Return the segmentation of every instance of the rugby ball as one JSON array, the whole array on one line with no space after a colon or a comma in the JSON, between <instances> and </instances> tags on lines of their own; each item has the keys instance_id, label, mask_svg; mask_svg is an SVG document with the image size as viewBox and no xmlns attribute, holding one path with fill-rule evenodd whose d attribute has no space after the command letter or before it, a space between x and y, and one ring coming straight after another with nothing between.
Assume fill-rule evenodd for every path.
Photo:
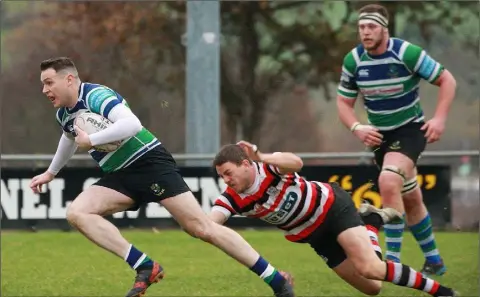
<instances>
[{"instance_id":1,"label":"rugby ball","mask_svg":"<svg viewBox=\"0 0 480 297\"><path fill-rule=\"evenodd\" d=\"M84 131L89 135L103 130L107 128L113 124L110 120L98 114L90 112L84 112L76 117L74 124ZM94 146L93 149L100 152L110 152L114 151L120 147L122 141L118 141L116 142Z\"/></svg>"}]
</instances>

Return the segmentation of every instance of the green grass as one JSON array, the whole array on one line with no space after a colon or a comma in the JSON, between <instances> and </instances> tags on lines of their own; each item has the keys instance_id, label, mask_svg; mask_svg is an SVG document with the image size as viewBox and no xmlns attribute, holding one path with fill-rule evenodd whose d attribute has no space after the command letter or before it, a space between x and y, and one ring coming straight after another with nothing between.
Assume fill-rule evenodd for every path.
<instances>
[{"instance_id":1,"label":"green grass","mask_svg":"<svg viewBox=\"0 0 480 297\"><path fill-rule=\"evenodd\" d=\"M47 231L37 233L15 232L4 231L2 235L2 271L1 284L2 296L124 296L133 282L134 273L123 260L101 250L76 232L66 233ZM158 233L128 230L124 232L125 237L162 264L166 270L166 278L160 284L152 286L146 296L272 296L271 291L260 279L216 249L179 231L162 231ZM281 232L275 231L242 231L241 233L261 254L276 266L294 273L297 296L363 296L339 279L307 245L293 244L283 239ZM460 291L461 296L478 296L479 284L479 241L478 234L470 233L443 233L437 232L436 237L448 269L448 273L435 279ZM416 269L420 268L423 262L423 256L410 234L405 233L402 261ZM386 284L380 296L428 296L420 292Z\"/></svg>"}]
</instances>

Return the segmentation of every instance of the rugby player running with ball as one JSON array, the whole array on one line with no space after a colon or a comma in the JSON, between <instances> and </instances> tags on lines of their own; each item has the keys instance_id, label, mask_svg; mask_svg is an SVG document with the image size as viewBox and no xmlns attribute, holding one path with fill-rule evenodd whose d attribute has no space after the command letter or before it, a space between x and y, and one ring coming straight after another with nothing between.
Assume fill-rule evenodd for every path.
<instances>
[{"instance_id":1,"label":"rugby player running with ball","mask_svg":"<svg viewBox=\"0 0 480 297\"><path fill-rule=\"evenodd\" d=\"M212 222L205 213L179 173L176 163L172 156L152 133L143 127L139 119L135 116L122 96L115 91L105 86L81 81L73 61L68 58L61 57L43 61L40 66L43 91L57 109L56 118L63 131L57 150L49 167L45 172L33 178L29 187L36 193L40 192L42 186L51 182L74 154L78 147L88 150L105 174L102 178L79 194L67 209L66 217L69 223L95 244L125 261L136 273L134 284L126 296L131 297L142 296L151 284L155 283L164 277L164 270L162 266L125 239L116 226L103 217L114 213L129 210L137 210L140 206L152 202L159 203L167 209L172 216L188 234L215 246L254 272L270 286L277 297L293 297L294 293L287 273L278 271L262 257L235 231ZM89 135L74 125L76 117L85 112L94 112L114 123L105 129ZM122 145L112 152L95 151L95 146L113 143L122 140Z\"/></svg>"}]
</instances>

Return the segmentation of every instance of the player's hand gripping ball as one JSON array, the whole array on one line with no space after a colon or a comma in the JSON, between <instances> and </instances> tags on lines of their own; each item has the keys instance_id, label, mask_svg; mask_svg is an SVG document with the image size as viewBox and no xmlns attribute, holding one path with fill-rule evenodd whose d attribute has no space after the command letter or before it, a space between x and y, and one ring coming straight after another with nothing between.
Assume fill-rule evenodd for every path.
<instances>
[{"instance_id":1,"label":"player's hand gripping ball","mask_svg":"<svg viewBox=\"0 0 480 297\"><path fill-rule=\"evenodd\" d=\"M90 112L86 112L76 117L74 125L81 129L89 135L103 130L107 128L113 124L110 120L98 114ZM114 151L120 147L122 141L116 141L116 142L99 145L93 147L96 151L103 152L110 152Z\"/></svg>"}]
</instances>

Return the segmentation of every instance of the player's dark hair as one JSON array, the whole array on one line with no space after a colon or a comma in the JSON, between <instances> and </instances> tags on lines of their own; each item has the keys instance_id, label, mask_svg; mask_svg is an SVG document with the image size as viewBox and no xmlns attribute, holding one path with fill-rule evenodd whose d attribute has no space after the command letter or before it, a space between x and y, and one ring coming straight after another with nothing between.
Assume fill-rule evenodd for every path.
<instances>
[{"instance_id":1,"label":"player's dark hair","mask_svg":"<svg viewBox=\"0 0 480 297\"><path fill-rule=\"evenodd\" d=\"M44 71L51 68L55 70L57 72L70 68L76 69L76 67L74 63L70 58L66 57L55 57L57 58L53 58L45 60L40 63L40 67L41 71Z\"/></svg>"},{"instance_id":2,"label":"player's dark hair","mask_svg":"<svg viewBox=\"0 0 480 297\"><path fill-rule=\"evenodd\" d=\"M243 149L243 148L236 144L230 144L222 147L215 157L213 161L213 165L214 167L223 165L224 164L228 162L235 163L233 164L240 165L244 160L248 160L251 164L252 162L251 160Z\"/></svg>"},{"instance_id":3,"label":"player's dark hair","mask_svg":"<svg viewBox=\"0 0 480 297\"><path fill-rule=\"evenodd\" d=\"M388 10L383 6L382 5L374 4L364 5L359 11L359 14L364 13L378 13L383 16L388 20L389 20Z\"/></svg>"}]
</instances>

